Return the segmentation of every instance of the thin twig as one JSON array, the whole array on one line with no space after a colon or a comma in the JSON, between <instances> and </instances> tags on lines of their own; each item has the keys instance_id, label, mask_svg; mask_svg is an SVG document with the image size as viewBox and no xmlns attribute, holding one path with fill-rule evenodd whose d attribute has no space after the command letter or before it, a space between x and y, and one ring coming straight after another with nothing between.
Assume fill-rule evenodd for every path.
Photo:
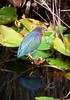
<instances>
[{"instance_id":1,"label":"thin twig","mask_svg":"<svg viewBox=\"0 0 70 100\"><path fill-rule=\"evenodd\" d=\"M69 19L70 17L70 16L68 12L65 13L68 15Z\"/></svg>"},{"instance_id":2,"label":"thin twig","mask_svg":"<svg viewBox=\"0 0 70 100\"><path fill-rule=\"evenodd\" d=\"M14 71L6 69L2 69L1 67L1 72L14 72Z\"/></svg>"},{"instance_id":3,"label":"thin twig","mask_svg":"<svg viewBox=\"0 0 70 100\"><path fill-rule=\"evenodd\" d=\"M59 10L62 12L70 12L70 9L66 9L64 10Z\"/></svg>"},{"instance_id":4,"label":"thin twig","mask_svg":"<svg viewBox=\"0 0 70 100\"><path fill-rule=\"evenodd\" d=\"M51 10L47 4L46 3L43 5L38 2L39 1L33 0L36 2L44 8L49 11L50 11L50 12L53 16L53 14ZM55 17L56 17L65 25L69 28L70 28L70 26L66 23L60 18L58 17L60 16L58 16L55 14L54 13Z\"/></svg>"},{"instance_id":5,"label":"thin twig","mask_svg":"<svg viewBox=\"0 0 70 100\"><path fill-rule=\"evenodd\" d=\"M65 99L66 98L70 95L70 91L69 91L66 96L65 96L60 99Z\"/></svg>"},{"instance_id":6,"label":"thin twig","mask_svg":"<svg viewBox=\"0 0 70 100\"><path fill-rule=\"evenodd\" d=\"M35 12L41 19L43 19L44 22L48 23L39 13L34 10L31 11Z\"/></svg>"},{"instance_id":7,"label":"thin twig","mask_svg":"<svg viewBox=\"0 0 70 100\"><path fill-rule=\"evenodd\" d=\"M58 13L59 19L61 17L60 14L60 0L59 1L59 6ZM60 27L61 22L60 24L60 19L58 21Z\"/></svg>"}]
</instances>

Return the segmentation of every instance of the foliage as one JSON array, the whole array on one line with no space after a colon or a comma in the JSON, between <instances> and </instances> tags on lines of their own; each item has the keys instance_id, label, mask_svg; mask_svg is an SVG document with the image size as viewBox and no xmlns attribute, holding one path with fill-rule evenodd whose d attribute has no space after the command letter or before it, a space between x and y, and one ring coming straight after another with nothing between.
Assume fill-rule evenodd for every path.
<instances>
[{"instance_id":1,"label":"foliage","mask_svg":"<svg viewBox=\"0 0 70 100\"><path fill-rule=\"evenodd\" d=\"M54 44L54 48L58 51L64 54L65 55L70 56L70 47L69 49L70 45L68 37L67 39L68 35L65 35L63 39L65 40L63 40L64 42L63 44L62 40L57 36L59 35L55 36L51 35L49 36L44 36L42 40L41 44L38 49L39 50L47 50L51 48L53 46L51 44L55 43ZM0 43L5 46L12 47L20 46L18 45L21 43L23 36L12 29L2 25L0 27L0 34L1 32L0 37ZM49 34L49 30L47 33ZM53 43L52 41L53 39ZM61 49L60 47L61 45Z\"/></svg>"},{"instance_id":2,"label":"foliage","mask_svg":"<svg viewBox=\"0 0 70 100\"><path fill-rule=\"evenodd\" d=\"M59 69L66 69L64 70L70 69L70 62L66 61L62 61L62 59L60 58L54 59L56 58L47 58L46 60L51 66L56 68Z\"/></svg>"},{"instance_id":3,"label":"foliage","mask_svg":"<svg viewBox=\"0 0 70 100\"><path fill-rule=\"evenodd\" d=\"M52 97L35 97L35 100L54 100L54 98Z\"/></svg>"},{"instance_id":4,"label":"foliage","mask_svg":"<svg viewBox=\"0 0 70 100\"><path fill-rule=\"evenodd\" d=\"M9 24L9 23L14 21L17 17L17 15L15 9L12 7L4 7L0 9L0 24Z\"/></svg>"},{"instance_id":5,"label":"foliage","mask_svg":"<svg viewBox=\"0 0 70 100\"><path fill-rule=\"evenodd\" d=\"M70 34L67 34L67 35L63 37L63 41L57 36L55 36L53 40L54 46L55 49L61 53L65 55L70 56L70 42L69 44L70 39L68 39L68 35Z\"/></svg>"},{"instance_id":6,"label":"foliage","mask_svg":"<svg viewBox=\"0 0 70 100\"><path fill-rule=\"evenodd\" d=\"M1 60L1 64L2 66L5 62L6 68L6 69L17 72L17 74L18 72L20 77L17 79L19 79L20 83L26 88L31 91L38 89L43 85L43 87L44 87L43 83L42 85L39 79L41 78L39 77L44 77L40 75L39 71L43 70L44 67L43 68L41 67L43 66L50 67L54 69L63 71L64 73L64 77L69 80L70 80L70 46L70 34L68 33L64 33L67 29L67 27L60 25L60 27L56 25L55 24L55 29L54 29L51 24L48 28L47 23L46 23L30 18L26 18L24 17L18 20L17 17L18 17L14 8L12 7L3 7L0 11L0 40L1 48L6 47L6 50L3 49L0 53ZM42 42L41 43L37 50L36 50L31 54L31 58L28 58L28 56L26 55L18 59L15 55L17 55L17 49L20 45L25 36L31 32L31 31L37 27L37 26L41 26L47 29L43 31L43 32ZM36 97L35 100L54 100L54 98L52 97ZM25 74L25 77L22 76L22 81L20 78L21 78L20 74L24 75ZM30 76L33 75L33 78L29 77L26 77L26 76ZM47 65L43 65L44 60L46 64ZM29 59L31 63L28 62L28 59ZM60 36L62 32L62 37L60 37ZM26 62L26 65L24 65L24 62ZM66 57L68 59L63 59ZM33 79L36 77L38 79ZM40 69L40 67L42 68L43 69ZM30 82L30 84L27 83ZM13 53L16 52L15 54ZM33 84L33 88L32 86ZM43 59L40 59L41 58ZM39 63L40 62L42 63ZM69 72L66 72L67 71Z\"/></svg>"},{"instance_id":7,"label":"foliage","mask_svg":"<svg viewBox=\"0 0 70 100\"><path fill-rule=\"evenodd\" d=\"M4 46L11 47L15 47L19 46L23 38L23 36L11 28L3 25L0 25L0 43Z\"/></svg>"},{"instance_id":8,"label":"foliage","mask_svg":"<svg viewBox=\"0 0 70 100\"><path fill-rule=\"evenodd\" d=\"M43 32L43 36L42 41L40 45L36 51L32 53L33 58L38 59L36 58L42 57L44 59L45 57L46 61L50 61L49 63L50 65L55 67L56 68L58 67L60 67L62 69L68 69L69 67L69 66L68 62L64 63L66 62L62 62L60 58L56 60L54 59L56 58L48 58L53 55L53 51L57 50L58 51L63 54L67 56L70 56L70 42L69 44L70 38L69 39L70 35L70 34L67 34L63 36L63 41L60 39L58 34L59 34L60 29L56 26L56 29L57 35L54 36L54 31L51 25L49 29L49 27L47 28L46 27L45 23L41 22L37 20L26 18L24 18L17 21L16 19L15 23L15 27L20 30L19 33L15 31L12 27L4 26L5 25L0 25L0 42L3 46L10 47L18 47L20 44L23 38L31 31L36 27L41 25L46 28L47 30L48 31L44 30ZM62 32L64 32L66 29L66 27L62 26L60 27ZM20 59L25 59L25 57L23 57ZM21 26L22 23L22 28ZM56 67L55 66L58 66Z\"/></svg>"}]
</instances>

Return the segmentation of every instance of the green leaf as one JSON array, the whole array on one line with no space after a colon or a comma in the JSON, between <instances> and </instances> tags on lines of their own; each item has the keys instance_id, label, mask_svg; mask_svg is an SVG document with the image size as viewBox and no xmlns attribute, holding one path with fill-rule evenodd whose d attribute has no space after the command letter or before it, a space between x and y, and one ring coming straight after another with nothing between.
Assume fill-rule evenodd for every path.
<instances>
[{"instance_id":1,"label":"green leaf","mask_svg":"<svg viewBox=\"0 0 70 100\"><path fill-rule=\"evenodd\" d=\"M66 34L63 36L68 38L69 41L70 39L70 34Z\"/></svg>"},{"instance_id":2,"label":"green leaf","mask_svg":"<svg viewBox=\"0 0 70 100\"><path fill-rule=\"evenodd\" d=\"M20 21L25 28L30 32L32 31L31 24L28 20L24 19L21 19Z\"/></svg>"},{"instance_id":3,"label":"green leaf","mask_svg":"<svg viewBox=\"0 0 70 100\"><path fill-rule=\"evenodd\" d=\"M70 72L69 72L65 74L65 76L69 81L70 79Z\"/></svg>"},{"instance_id":4,"label":"green leaf","mask_svg":"<svg viewBox=\"0 0 70 100\"><path fill-rule=\"evenodd\" d=\"M35 97L35 100L56 100L52 97Z\"/></svg>"},{"instance_id":5,"label":"green leaf","mask_svg":"<svg viewBox=\"0 0 70 100\"><path fill-rule=\"evenodd\" d=\"M23 39L22 35L18 33L14 30L13 29L3 25L0 25L0 43L4 46L11 47L15 47L19 46L21 42Z\"/></svg>"},{"instance_id":6,"label":"green leaf","mask_svg":"<svg viewBox=\"0 0 70 100\"><path fill-rule=\"evenodd\" d=\"M70 66L70 62L66 61L62 61L62 59L56 58L58 59L51 58L47 58L46 61L52 66L54 66L54 68L60 68L65 69L69 69L70 68L69 64Z\"/></svg>"},{"instance_id":7,"label":"green leaf","mask_svg":"<svg viewBox=\"0 0 70 100\"><path fill-rule=\"evenodd\" d=\"M25 28L30 32L38 26L42 26L46 28L46 24L45 23L38 20L37 20L30 18L25 18L23 15L23 19L20 19L20 21Z\"/></svg>"},{"instance_id":8,"label":"green leaf","mask_svg":"<svg viewBox=\"0 0 70 100\"><path fill-rule=\"evenodd\" d=\"M53 40L54 45L54 49L55 49L61 53L67 56L70 56L70 41L69 43L70 39L66 38L68 37L63 37L63 41L57 36L59 35L56 35Z\"/></svg>"},{"instance_id":9,"label":"green leaf","mask_svg":"<svg viewBox=\"0 0 70 100\"><path fill-rule=\"evenodd\" d=\"M65 52L65 48L64 44L61 39L57 36L55 36L53 40L54 46L55 49L60 52L63 53Z\"/></svg>"},{"instance_id":10,"label":"green leaf","mask_svg":"<svg viewBox=\"0 0 70 100\"><path fill-rule=\"evenodd\" d=\"M25 28L24 27L21 31L21 32L25 37L28 33L29 35L29 31Z\"/></svg>"},{"instance_id":11,"label":"green leaf","mask_svg":"<svg viewBox=\"0 0 70 100\"><path fill-rule=\"evenodd\" d=\"M67 35L64 35L63 41L65 46L66 52L67 53L69 53L70 55L70 34L65 34Z\"/></svg>"},{"instance_id":12,"label":"green leaf","mask_svg":"<svg viewBox=\"0 0 70 100\"><path fill-rule=\"evenodd\" d=\"M53 41L54 33L53 33L49 36L48 37L46 40L47 42L50 46L51 47L53 47Z\"/></svg>"},{"instance_id":13,"label":"green leaf","mask_svg":"<svg viewBox=\"0 0 70 100\"><path fill-rule=\"evenodd\" d=\"M43 51L34 51L36 52L32 53L33 58L40 58L38 57L46 58L50 56L51 54L47 52Z\"/></svg>"},{"instance_id":14,"label":"green leaf","mask_svg":"<svg viewBox=\"0 0 70 100\"><path fill-rule=\"evenodd\" d=\"M47 31L45 31L43 32L45 36L49 36L55 32L49 30Z\"/></svg>"},{"instance_id":15,"label":"green leaf","mask_svg":"<svg viewBox=\"0 0 70 100\"><path fill-rule=\"evenodd\" d=\"M60 25L59 29L57 25L56 28L56 32L58 33L62 32L62 33L66 31L68 29L64 26Z\"/></svg>"},{"instance_id":16,"label":"green leaf","mask_svg":"<svg viewBox=\"0 0 70 100\"><path fill-rule=\"evenodd\" d=\"M39 47L38 46L38 50L46 50L50 49L50 45L47 43L47 39L43 37L42 40L42 41Z\"/></svg>"},{"instance_id":17,"label":"green leaf","mask_svg":"<svg viewBox=\"0 0 70 100\"><path fill-rule=\"evenodd\" d=\"M28 56L25 55L23 56L19 58L23 60L28 60Z\"/></svg>"},{"instance_id":18,"label":"green leaf","mask_svg":"<svg viewBox=\"0 0 70 100\"><path fill-rule=\"evenodd\" d=\"M48 36L44 36L42 39L42 41L39 47L38 46L38 50L50 50L48 49L52 48L53 42L52 43L53 35L49 35L51 36L46 37Z\"/></svg>"},{"instance_id":19,"label":"green leaf","mask_svg":"<svg viewBox=\"0 0 70 100\"><path fill-rule=\"evenodd\" d=\"M17 15L15 9L12 7L3 7L0 11L0 24L7 24L13 21L17 18Z\"/></svg>"}]
</instances>

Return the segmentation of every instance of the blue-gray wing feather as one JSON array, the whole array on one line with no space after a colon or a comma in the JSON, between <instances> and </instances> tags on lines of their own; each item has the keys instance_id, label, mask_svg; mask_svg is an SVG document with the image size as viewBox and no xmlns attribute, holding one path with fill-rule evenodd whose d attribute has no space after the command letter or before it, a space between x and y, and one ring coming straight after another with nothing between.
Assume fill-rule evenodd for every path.
<instances>
[{"instance_id":1,"label":"blue-gray wing feather","mask_svg":"<svg viewBox=\"0 0 70 100\"><path fill-rule=\"evenodd\" d=\"M27 54L32 52L37 49L40 44L40 39L37 32L32 32L26 36L23 40L21 44L18 49L17 57L24 56L22 55L27 55Z\"/></svg>"}]
</instances>

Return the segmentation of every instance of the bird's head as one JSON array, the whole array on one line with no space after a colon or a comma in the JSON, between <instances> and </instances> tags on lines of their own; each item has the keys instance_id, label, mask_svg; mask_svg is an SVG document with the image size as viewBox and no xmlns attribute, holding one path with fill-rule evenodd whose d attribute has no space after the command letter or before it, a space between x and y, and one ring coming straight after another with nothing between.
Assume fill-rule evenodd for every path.
<instances>
[{"instance_id":1,"label":"bird's head","mask_svg":"<svg viewBox=\"0 0 70 100\"><path fill-rule=\"evenodd\" d=\"M42 33L43 30L47 30L47 29L41 26L39 26L35 28L35 31Z\"/></svg>"},{"instance_id":2,"label":"bird's head","mask_svg":"<svg viewBox=\"0 0 70 100\"><path fill-rule=\"evenodd\" d=\"M35 28L35 31L42 33L42 31L43 27L41 26L39 26Z\"/></svg>"},{"instance_id":3,"label":"bird's head","mask_svg":"<svg viewBox=\"0 0 70 100\"><path fill-rule=\"evenodd\" d=\"M40 38L41 41L42 39L43 31L47 29L41 26L37 26L39 27L36 27L34 31L38 33L38 35Z\"/></svg>"}]
</instances>

